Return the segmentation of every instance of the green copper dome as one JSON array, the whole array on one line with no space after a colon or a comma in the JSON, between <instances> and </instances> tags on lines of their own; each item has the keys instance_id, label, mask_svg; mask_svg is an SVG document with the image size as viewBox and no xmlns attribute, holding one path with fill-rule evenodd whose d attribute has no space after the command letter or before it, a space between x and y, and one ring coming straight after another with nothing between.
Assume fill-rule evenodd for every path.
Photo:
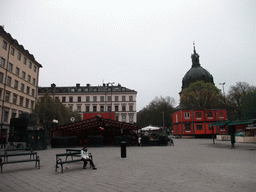
<instances>
[{"instance_id":1,"label":"green copper dome","mask_svg":"<svg viewBox=\"0 0 256 192\"><path fill-rule=\"evenodd\" d=\"M191 69L187 72L183 78L182 83L182 90L186 89L192 83L203 80L205 82L209 82L214 84L213 77L207 70L202 67L201 66L199 62L199 56L196 52L194 46L194 54L191 55L192 61L192 65Z\"/></svg>"}]
</instances>

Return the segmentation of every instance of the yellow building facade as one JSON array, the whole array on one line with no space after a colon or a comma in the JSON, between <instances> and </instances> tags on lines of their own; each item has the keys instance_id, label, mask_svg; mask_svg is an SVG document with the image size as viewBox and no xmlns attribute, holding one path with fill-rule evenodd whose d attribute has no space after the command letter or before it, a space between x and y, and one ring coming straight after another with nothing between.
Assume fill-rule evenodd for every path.
<instances>
[{"instance_id":1,"label":"yellow building facade","mask_svg":"<svg viewBox=\"0 0 256 192\"><path fill-rule=\"evenodd\" d=\"M0 91L0 112L1 132L1 136L8 133L9 124L12 117L17 118L21 114L25 112L31 113L35 106L37 96L37 92L39 75L39 69L43 66L37 62L32 54L30 54L28 50L25 50L23 46L19 44L17 40L13 38L10 34L6 32L2 26L0 26Z\"/></svg>"}]
</instances>

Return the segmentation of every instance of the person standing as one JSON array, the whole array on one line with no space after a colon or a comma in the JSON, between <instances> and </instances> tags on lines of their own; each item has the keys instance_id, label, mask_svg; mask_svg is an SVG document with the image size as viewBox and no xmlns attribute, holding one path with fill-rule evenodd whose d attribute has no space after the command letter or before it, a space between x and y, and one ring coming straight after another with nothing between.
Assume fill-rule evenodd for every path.
<instances>
[{"instance_id":1,"label":"person standing","mask_svg":"<svg viewBox=\"0 0 256 192\"><path fill-rule=\"evenodd\" d=\"M94 164L92 160L93 159L89 157L89 154L86 146L84 146L84 147L81 151L81 157L84 163L83 168L86 169L87 161L89 161L91 166L92 166L92 168L96 170L97 169Z\"/></svg>"}]
</instances>

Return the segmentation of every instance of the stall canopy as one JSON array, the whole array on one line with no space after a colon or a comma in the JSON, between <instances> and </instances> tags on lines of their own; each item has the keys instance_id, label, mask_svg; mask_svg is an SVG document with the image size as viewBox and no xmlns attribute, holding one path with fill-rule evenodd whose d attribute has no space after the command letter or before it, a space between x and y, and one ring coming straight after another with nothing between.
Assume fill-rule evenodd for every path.
<instances>
[{"instance_id":1,"label":"stall canopy","mask_svg":"<svg viewBox=\"0 0 256 192\"><path fill-rule=\"evenodd\" d=\"M142 131L152 131L161 129L162 128L151 126L152 125L145 127L140 130Z\"/></svg>"},{"instance_id":2,"label":"stall canopy","mask_svg":"<svg viewBox=\"0 0 256 192\"><path fill-rule=\"evenodd\" d=\"M82 131L88 131L93 132L101 130L107 130L110 128L117 130L123 130L130 131L137 130L141 127L133 124L121 122L109 119L107 119L96 116L90 119L88 119L81 121L60 126L53 128L53 132L60 132L58 131L65 132L76 132L78 133Z\"/></svg>"}]
</instances>

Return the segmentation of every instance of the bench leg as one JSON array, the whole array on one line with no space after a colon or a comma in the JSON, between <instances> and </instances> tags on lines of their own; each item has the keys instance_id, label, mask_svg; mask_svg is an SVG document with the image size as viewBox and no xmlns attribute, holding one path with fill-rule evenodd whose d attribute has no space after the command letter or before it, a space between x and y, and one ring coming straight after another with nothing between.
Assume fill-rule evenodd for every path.
<instances>
[{"instance_id":1,"label":"bench leg","mask_svg":"<svg viewBox=\"0 0 256 192\"><path fill-rule=\"evenodd\" d=\"M2 173L2 168L3 164L1 164L1 175Z\"/></svg>"}]
</instances>

